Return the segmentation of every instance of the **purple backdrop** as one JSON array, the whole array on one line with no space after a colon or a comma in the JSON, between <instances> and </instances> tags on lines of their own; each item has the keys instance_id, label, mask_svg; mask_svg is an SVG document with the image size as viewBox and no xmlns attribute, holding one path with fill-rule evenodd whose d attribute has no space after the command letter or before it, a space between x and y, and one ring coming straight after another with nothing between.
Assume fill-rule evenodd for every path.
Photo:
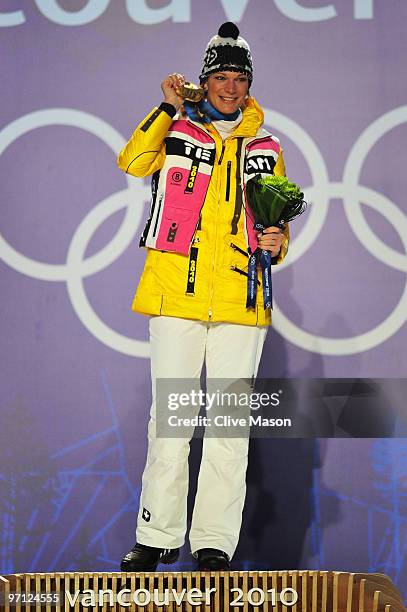
<instances>
[{"instance_id":1,"label":"purple backdrop","mask_svg":"<svg viewBox=\"0 0 407 612\"><path fill-rule=\"evenodd\" d=\"M399 1L277 0L144 1L8 0L0 8L0 50L2 61L0 156L2 216L0 241L2 282L1 455L1 572L82 569L116 570L118 560L132 542L146 443L146 426L150 401L147 320L129 310L145 255L137 245L149 202L149 182L124 176L115 165L115 156L144 114L161 101L160 82L169 72L180 71L196 83L205 45L223 21L234 20L251 46L255 64L252 93L266 110L266 125L282 139L288 176L303 185L311 205L306 219L295 222L289 256L274 278L277 307L259 373L264 377L405 377L407 236L405 185L407 119L405 67L407 6ZM407 445L404 440L257 440L252 444L246 510L235 567L324 568L388 573L407 597L406 522ZM178 568L193 568L186 546ZM193 475L199 458L197 443L192 455Z\"/></svg>"}]
</instances>

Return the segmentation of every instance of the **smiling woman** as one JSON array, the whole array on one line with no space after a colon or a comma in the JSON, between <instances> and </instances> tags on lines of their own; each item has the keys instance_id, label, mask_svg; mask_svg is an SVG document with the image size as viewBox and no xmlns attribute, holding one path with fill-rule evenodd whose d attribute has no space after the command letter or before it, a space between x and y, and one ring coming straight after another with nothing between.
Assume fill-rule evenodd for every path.
<instances>
[{"instance_id":1,"label":"smiling woman","mask_svg":"<svg viewBox=\"0 0 407 612\"><path fill-rule=\"evenodd\" d=\"M117 159L121 169L138 177L152 175L152 199L150 214L140 244L147 248L146 264L132 305L133 310L149 316L153 402L148 430L149 443L136 530L137 543L121 562L122 571L155 571L157 563L174 563L184 542L187 520L189 436L174 433L174 416L157 399L163 397L160 379L170 380L173 387L168 392L177 393L180 379L189 379L193 388L198 387L204 362L206 366L207 386L213 392L222 391L235 381L255 379L268 327L271 322L271 307L266 307L261 299L247 307L248 256L259 247L269 251L278 264L285 258L288 242L288 228L268 227L261 236L254 230L254 216L246 199L245 186L254 174L285 174L280 140L262 128L264 112L248 92L254 75L249 45L240 35L236 25L225 22L207 46L199 79L205 96L198 102L188 102L181 97L185 82L185 77L175 71L160 83L165 100L141 122ZM246 489L245 481L249 439L242 432L220 437L208 435L205 430L202 459L189 537L192 551L200 570L224 570L228 568L238 542ZM199 405L188 405L188 420L191 425L198 421ZM164 420L168 429L157 433L157 424ZM258 272L258 295L262 295L262 274ZM235 427L233 418L226 424L229 431ZM243 418L247 423L250 410L249 406Z\"/></svg>"}]
</instances>

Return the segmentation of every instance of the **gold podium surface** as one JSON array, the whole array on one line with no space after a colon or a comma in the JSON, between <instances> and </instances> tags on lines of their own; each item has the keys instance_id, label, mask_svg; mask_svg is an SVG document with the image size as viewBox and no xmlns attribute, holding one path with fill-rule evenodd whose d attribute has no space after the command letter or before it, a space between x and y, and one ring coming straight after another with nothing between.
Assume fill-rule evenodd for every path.
<instances>
[{"instance_id":1,"label":"gold podium surface","mask_svg":"<svg viewBox=\"0 0 407 612\"><path fill-rule=\"evenodd\" d=\"M308 570L282 571L179 572L130 573L114 572L85 572L29 573L0 576L0 608L6 612L17 612L28 609L39 611L64 610L121 610L154 612L159 611L200 611L212 612L224 611L319 612L406 612L401 596L390 579L384 574L371 574Z\"/></svg>"}]
</instances>

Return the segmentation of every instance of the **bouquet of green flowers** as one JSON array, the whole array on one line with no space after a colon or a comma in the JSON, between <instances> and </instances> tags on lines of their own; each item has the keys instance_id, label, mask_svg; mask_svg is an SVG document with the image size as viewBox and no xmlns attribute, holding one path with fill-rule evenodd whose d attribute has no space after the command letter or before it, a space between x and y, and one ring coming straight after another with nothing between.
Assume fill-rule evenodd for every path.
<instances>
[{"instance_id":1,"label":"bouquet of green flowers","mask_svg":"<svg viewBox=\"0 0 407 612\"><path fill-rule=\"evenodd\" d=\"M264 176L256 175L247 182L246 189L247 196L250 206L256 217L256 222L260 223L265 227L275 226L280 223L280 225L290 221L297 217L305 211L307 204L303 199L304 195L299 186L294 183L289 181L287 177L270 175Z\"/></svg>"},{"instance_id":2,"label":"bouquet of green flowers","mask_svg":"<svg viewBox=\"0 0 407 612\"><path fill-rule=\"evenodd\" d=\"M254 229L261 232L267 227L276 226L282 229L286 223L293 220L305 211L307 204L303 199L304 195L300 187L283 176L276 176L272 175L262 176L258 174L248 181L246 187L246 194L251 209L255 216ZM272 258L269 251L258 248L249 258L248 277L248 287L246 307L255 307L257 287L257 267L259 263L262 269L264 304L264 309L272 308L272 294L271 271Z\"/></svg>"}]
</instances>

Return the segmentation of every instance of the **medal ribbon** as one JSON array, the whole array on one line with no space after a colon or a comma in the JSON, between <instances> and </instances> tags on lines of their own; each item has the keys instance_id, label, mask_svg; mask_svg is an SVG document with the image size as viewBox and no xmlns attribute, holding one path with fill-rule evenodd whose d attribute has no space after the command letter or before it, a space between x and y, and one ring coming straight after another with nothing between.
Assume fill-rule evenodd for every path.
<instances>
[{"instance_id":1,"label":"medal ribbon","mask_svg":"<svg viewBox=\"0 0 407 612\"><path fill-rule=\"evenodd\" d=\"M254 308L256 304L257 288L257 266L260 264L262 270L263 292L264 309L272 308L272 289L271 266L271 255L269 251L257 248L255 252L250 256L248 266L248 278L247 295L246 308L252 307ZM255 223L254 228L257 231L263 231L265 228L263 224L259 223Z\"/></svg>"}]
</instances>

